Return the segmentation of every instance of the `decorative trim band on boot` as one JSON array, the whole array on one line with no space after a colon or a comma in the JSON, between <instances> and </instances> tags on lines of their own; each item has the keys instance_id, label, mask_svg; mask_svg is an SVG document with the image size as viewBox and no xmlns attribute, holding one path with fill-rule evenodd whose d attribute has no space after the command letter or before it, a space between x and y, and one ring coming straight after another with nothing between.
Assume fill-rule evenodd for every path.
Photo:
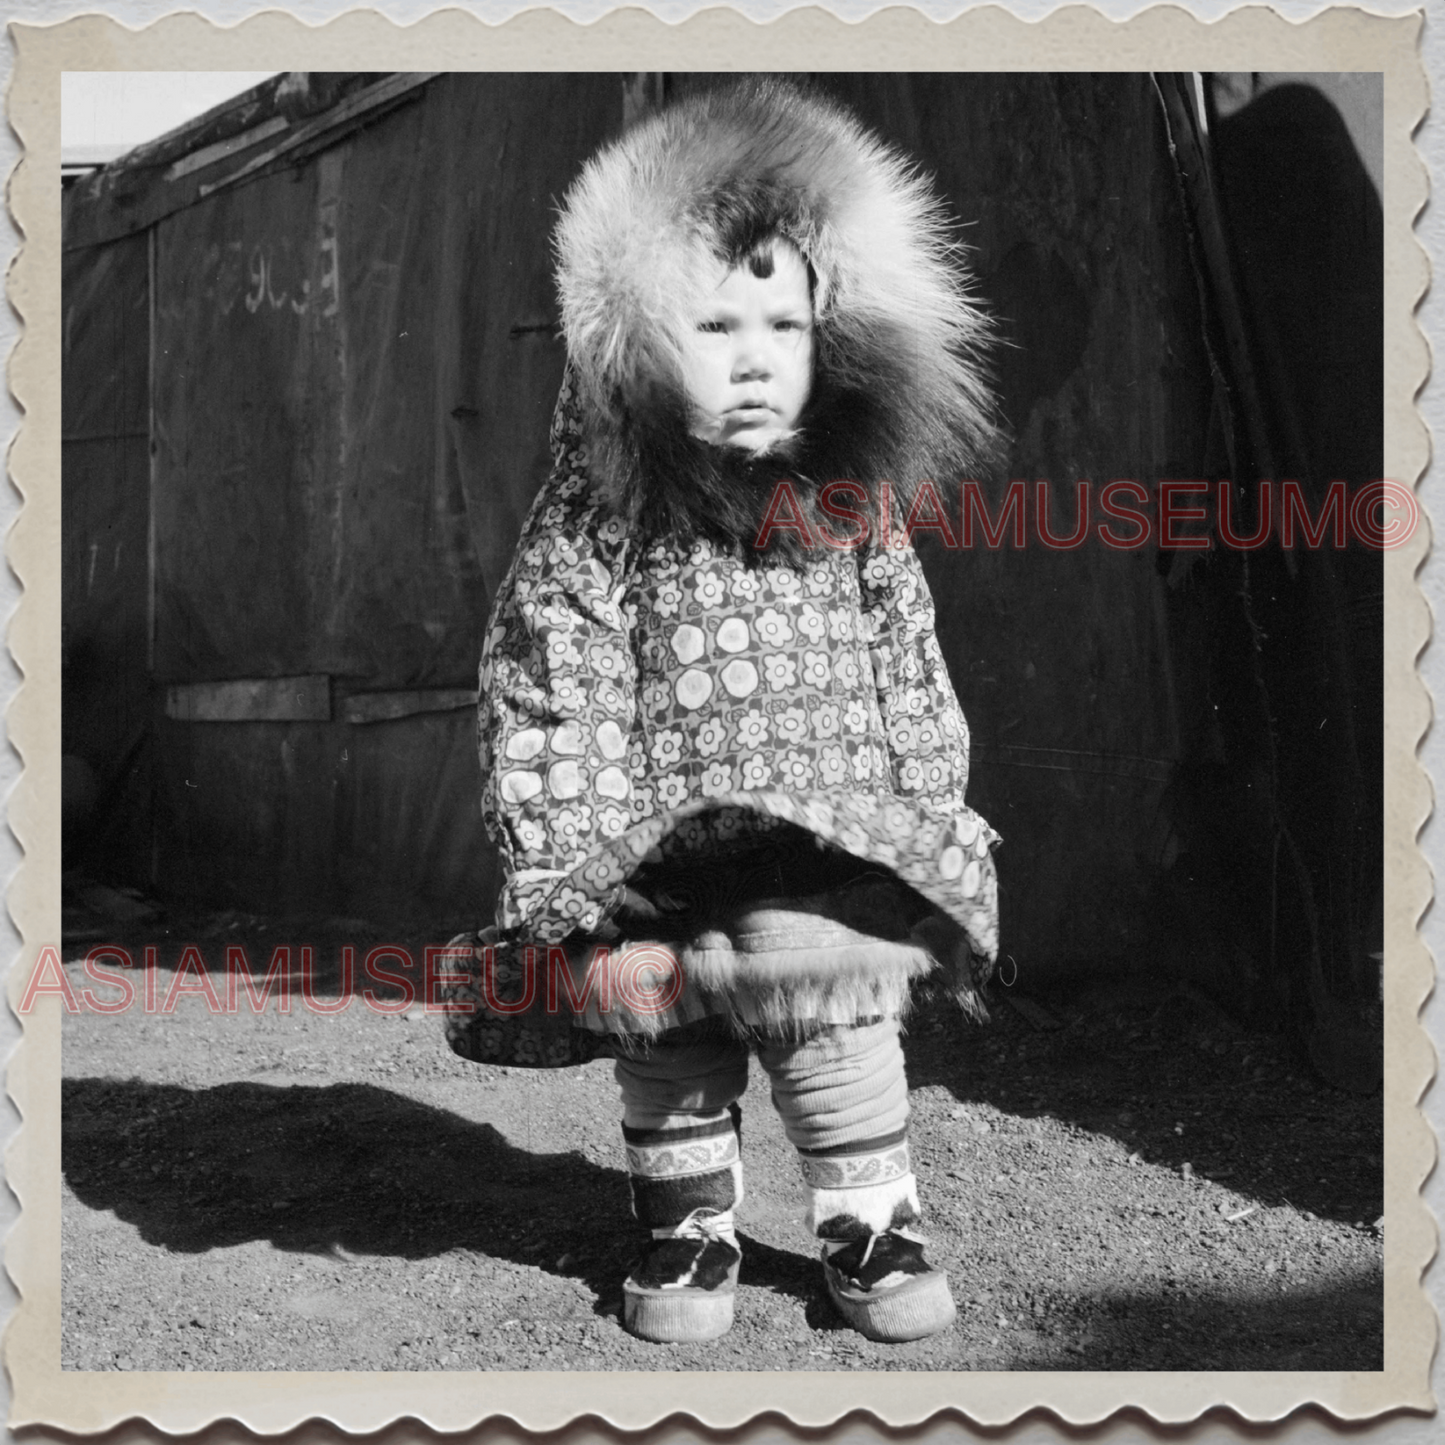
<instances>
[{"instance_id":1,"label":"decorative trim band on boot","mask_svg":"<svg viewBox=\"0 0 1445 1445\"><path fill-rule=\"evenodd\" d=\"M895 1181L911 1175L909 1148L904 1129L894 1136L870 1141L861 1146L854 1145L828 1150L799 1150L799 1160L805 1183L813 1190L856 1188Z\"/></svg>"},{"instance_id":2,"label":"decorative trim band on boot","mask_svg":"<svg viewBox=\"0 0 1445 1445\"><path fill-rule=\"evenodd\" d=\"M652 1236L643 1256L624 1281L623 1327L638 1337L661 1343L705 1341L722 1335L731 1327L741 1254L736 1241L733 1210L743 1197L737 1111L735 1107L688 1126L659 1129L623 1127L634 1213Z\"/></svg>"},{"instance_id":3,"label":"decorative trim band on boot","mask_svg":"<svg viewBox=\"0 0 1445 1445\"><path fill-rule=\"evenodd\" d=\"M901 1130L894 1136L829 1150L798 1150L800 1165L810 1198L805 1224L818 1238L842 1240L916 1223L922 1216L911 1166L906 1131Z\"/></svg>"}]
</instances>

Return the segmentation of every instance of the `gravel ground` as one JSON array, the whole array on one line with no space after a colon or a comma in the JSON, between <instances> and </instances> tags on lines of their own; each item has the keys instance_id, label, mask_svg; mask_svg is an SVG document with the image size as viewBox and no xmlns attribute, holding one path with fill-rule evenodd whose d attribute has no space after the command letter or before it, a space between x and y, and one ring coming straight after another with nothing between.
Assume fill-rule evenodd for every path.
<instances>
[{"instance_id":1,"label":"gravel ground","mask_svg":"<svg viewBox=\"0 0 1445 1445\"><path fill-rule=\"evenodd\" d=\"M549 1073L469 1065L447 1052L436 1017L379 1014L359 1001L323 1017L294 1000L291 1012L210 1014L203 997L182 997L173 1013L74 1014L65 1022L62 1364L76 1370L864 1369L869 1370L1380 1370L1383 1366L1382 1099L1334 1092L1302 1070L1279 1038L1249 1034L1170 985L1129 980L1037 996L1061 1028L1041 1028L1003 1000L982 1028L937 1001L918 1012L906 1043L914 1113L913 1142L934 1260L948 1270L961 1313L949 1332L904 1346L874 1345L846 1328L830 1309L807 1236L795 1167L757 1067L742 1108L747 1197L739 1213L744 1259L734 1331L709 1346L657 1346L634 1340L619 1328L620 1284L635 1247L608 1063ZM162 998L186 940L217 970L228 944L244 944L254 967L287 937L316 943L323 1002L340 941L366 946L380 937L339 921L291 927L231 915L151 928ZM66 948L68 976L84 985L82 942Z\"/></svg>"}]
</instances>

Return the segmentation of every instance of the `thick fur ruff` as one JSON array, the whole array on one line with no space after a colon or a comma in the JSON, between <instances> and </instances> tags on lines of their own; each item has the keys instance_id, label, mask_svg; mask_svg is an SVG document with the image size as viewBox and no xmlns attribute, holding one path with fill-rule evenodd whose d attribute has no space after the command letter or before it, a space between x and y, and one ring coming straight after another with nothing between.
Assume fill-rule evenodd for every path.
<instances>
[{"instance_id":1,"label":"thick fur ruff","mask_svg":"<svg viewBox=\"0 0 1445 1445\"><path fill-rule=\"evenodd\" d=\"M736 83L686 100L646 121L593 159L570 191L555 236L563 325L594 465L618 508L649 537L703 535L726 544L752 544L775 481L792 480L811 522L818 490L833 480L857 481L875 502L881 483L891 482L901 503L924 479L945 483L979 470L996 448L994 409L981 364L991 327L972 296L950 218L926 179L842 108L777 80ZM794 437L765 457L751 458L692 439L681 375L681 336L696 314L719 259L731 265L768 235L782 235L802 252L813 277L815 371L811 395Z\"/></svg>"}]
</instances>

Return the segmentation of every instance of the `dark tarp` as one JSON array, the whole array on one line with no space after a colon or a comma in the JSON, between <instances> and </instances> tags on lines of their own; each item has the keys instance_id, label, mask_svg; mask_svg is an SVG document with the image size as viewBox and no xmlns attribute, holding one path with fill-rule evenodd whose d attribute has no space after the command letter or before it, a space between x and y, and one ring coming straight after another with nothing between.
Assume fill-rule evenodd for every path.
<instances>
[{"instance_id":1,"label":"dark tarp","mask_svg":"<svg viewBox=\"0 0 1445 1445\"><path fill-rule=\"evenodd\" d=\"M1260 979L1261 1011L1315 1020L1310 1049L1323 1068L1320 1026L1339 1001L1379 1003L1383 938L1383 554L1354 544L1284 553L1274 546L1254 556L1248 580L1260 686L1269 700L1268 715L1246 745L1269 759L1272 781L1268 854L1257 857L1256 878L1270 878L1269 892L1253 887L1254 932L1273 936ZM1282 84L1267 90L1216 126L1216 151L1223 199L1259 365L1260 398L1271 455L1255 459L1255 473L1298 479L1316 512L1332 482L1343 481L1350 492L1384 475L1382 205L1339 112L1308 84ZM1217 827L1202 839L1218 842Z\"/></svg>"},{"instance_id":2,"label":"dark tarp","mask_svg":"<svg viewBox=\"0 0 1445 1445\"><path fill-rule=\"evenodd\" d=\"M436 78L384 118L297 164L171 211L156 224L155 494L148 498L146 234L67 253L68 402L105 410L105 427L68 412L67 431L103 439L66 446L66 518L67 750L100 767L136 745L114 704L126 698L149 727L144 793L160 809L154 832L93 833L87 864L112 876L189 900L467 922L489 907L495 867L480 827L472 715L455 707L455 688L472 688L488 597L506 567L525 504L545 471L547 418L561 373L547 239L555 204L587 153L622 122L622 89L617 77L509 75ZM152 685L329 673L338 714L346 695L449 688L452 711L372 724L173 723L152 712ZM114 552L140 568L90 606L81 594L106 536L122 526L139 538L139 550ZM110 368L124 351L130 415L120 420ZM154 671L145 658L147 596L154 586ZM149 509L154 513L154 579L144 571ZM86 233L84 198L68 214L69 234ZM92 468L83 447L106 449Z\"/></svg>"}]
</instances>

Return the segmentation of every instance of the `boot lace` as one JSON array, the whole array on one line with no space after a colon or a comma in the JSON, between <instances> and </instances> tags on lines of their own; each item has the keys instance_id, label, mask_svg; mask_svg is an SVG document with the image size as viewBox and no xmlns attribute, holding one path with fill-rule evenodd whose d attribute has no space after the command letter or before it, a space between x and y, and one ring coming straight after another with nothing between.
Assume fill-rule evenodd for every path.
<instances>
[{"instance_id":1,"label":"boot lace","mask_svg":"<svg viewBox=\"0 0 1445 1445\"><path fill-rule=\"evenodd\" d=\"M653 1237L658 1240L676 1238L705 1242L712 1241L734 1242L734 1219L731 1211L720 1211L704 1205L693 1210L677 1225L653 1230Z\"/></svg>"}]
</instances>

